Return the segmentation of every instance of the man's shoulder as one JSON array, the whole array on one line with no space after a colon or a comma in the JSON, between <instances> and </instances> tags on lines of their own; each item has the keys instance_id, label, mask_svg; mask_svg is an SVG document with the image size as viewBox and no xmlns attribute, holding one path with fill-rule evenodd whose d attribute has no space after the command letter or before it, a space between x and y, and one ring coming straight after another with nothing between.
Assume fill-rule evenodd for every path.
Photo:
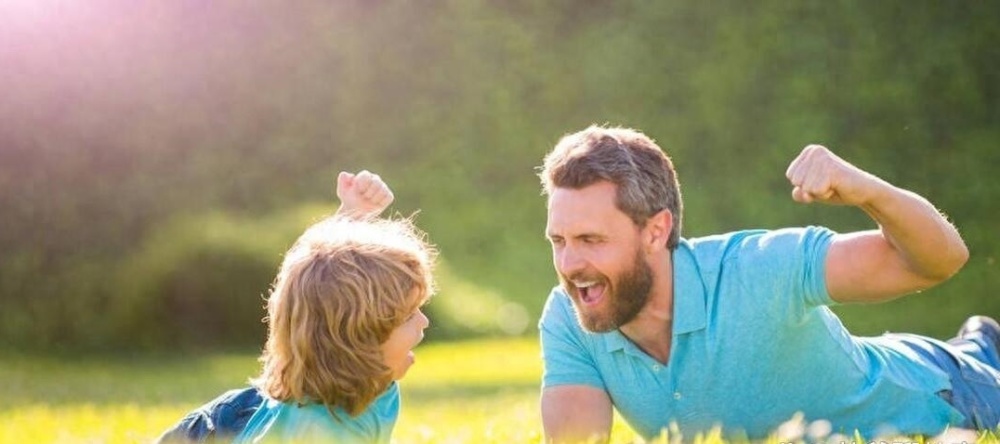
<instances>
[{"instance_id":1,"label":"man's shoulder","mask_svg":"<svg viewBox=\"0 0 1000 444\"><path fill-rule=\"evenodd\" d=\"M610 333L598 333L586 331L579 323L573 303L564 289L560 286L556 286L552 290L544 307L538 325L543 341L550 340L568 341L582 347L589 349L603 343L604 337Z\"/></svg>"},{"instance_id":2,"label":"man's shoulder","mask_svg":"<svg viewBox=\"0 0 1000 444\"><path fill-rule=\"evenodd\" d=\"M557 285L550 292L542 311L541 324L557 322L561 323L572 317L572 302L562 287Z\"/></svg>"},{"instance_id":3,"label":"man's shoulder","mask_svg":"<svg viewBox=\"0 0 1000 444\"><path fill-rule=\"evenodd\" d=\"M834 234L828 228L817 226L807 226L805 227L791 227L776 229L748 229L699 237L682 239L682 245L689 249L699 261L721 261L747 253L764 253L782 250L793 247L811 239L821 238Z\"/></svg>"},{"instance_id":4,"label":"man's shoulder","mask_svg":"<svg viewBox=\"0 0 1000 444\"><path fill-rule=\"evenodd\" d=\"M712 253L721 254L734 246L737 246L749 239L761 236L771 231L764 229L747 229L691 238L683 238L681 242L693 251L697 253L707 254Z\"/></svg>"}]
</instances>

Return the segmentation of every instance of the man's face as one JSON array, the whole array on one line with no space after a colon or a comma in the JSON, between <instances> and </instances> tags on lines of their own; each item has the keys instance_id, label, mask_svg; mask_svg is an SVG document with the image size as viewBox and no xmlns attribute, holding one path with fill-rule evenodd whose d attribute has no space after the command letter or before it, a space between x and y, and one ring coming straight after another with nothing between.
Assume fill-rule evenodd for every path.
<instances>
[{"instance_id":1,"label":"man's face","mask_svg":"<svg viewBox=\"0 0 1000 444\"><path fill-rule=\"evenodd\" d=\"M580 189L557 188L550 194L546 234L552 245L554 266L562 284L571 297L581 326L592 332L604 332L616 329L632 320L645 305L652 286L652 271L642 252L641 241L642 229L636 226L629 217L615 206L616 185L602 181Z\"/></svg>"}]
</instances>

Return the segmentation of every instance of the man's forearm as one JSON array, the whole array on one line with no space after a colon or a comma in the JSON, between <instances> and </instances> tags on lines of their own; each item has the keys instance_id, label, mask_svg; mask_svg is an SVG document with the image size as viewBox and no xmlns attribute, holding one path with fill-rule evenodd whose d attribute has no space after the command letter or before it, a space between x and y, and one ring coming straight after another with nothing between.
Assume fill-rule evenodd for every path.
<instances>
[{"instance_id":1,"label":"man's forearm","mask_svg":"<svg viewBox=\"0 0 1000 444\"><path fill-rule=\"evenodd\" d=\"M602 390L587 386L558 386L543 389L540 402L543 426L547 442L555 444L584 442L595 443L607 443L612 425L612 404L607 394Z\"/></svg>"}]
</instances>

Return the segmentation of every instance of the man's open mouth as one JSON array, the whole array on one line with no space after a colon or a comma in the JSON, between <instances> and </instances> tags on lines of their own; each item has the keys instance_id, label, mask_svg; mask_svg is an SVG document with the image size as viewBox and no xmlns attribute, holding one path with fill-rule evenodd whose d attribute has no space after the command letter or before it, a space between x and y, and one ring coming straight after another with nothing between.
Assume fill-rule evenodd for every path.
<instances>
[{"instance_id":1,"label":"man's open mouth","mask_svg":"<svg viewBox=\"0 0 1000 444\"><path fill-rule=\"evenodd\" d=\"M573 283L577 288L580 300L583 304L588 306L598 304L604 297L606 289L606 284L602 282L594 280L595 281L573 281Z\"/></svg>"}]
</instances>

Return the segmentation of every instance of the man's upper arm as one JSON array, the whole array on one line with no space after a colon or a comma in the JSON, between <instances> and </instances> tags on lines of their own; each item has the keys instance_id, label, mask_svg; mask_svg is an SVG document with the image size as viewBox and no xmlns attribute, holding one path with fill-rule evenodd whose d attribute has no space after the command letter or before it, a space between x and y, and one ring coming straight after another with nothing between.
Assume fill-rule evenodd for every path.
<instances>
[{"instance_id":1,"label":"man's upper arm","mask_svg":"<svg viewBox=\"0 0 1000 444\"><path fill-rule=\"evenodd\" d=\"M612 417L612 405L604 387L604 382L595 362L592 338L583 334L567 298L558 291L554 291L547 302L539 325L544 365L541 401L543 425L547 440L558 442L584 440L593 435L606 436L610 433Z\"/></svg>"},{"instance_id":2,"label":"man's upper arm","mask_svg":"<svg viewBox=\"0 0 1000 444\"><path fill-rule=\"evenodd\" d=\"M544 368L542 384L544 388L560 385L587 385L604 390L604 383L593 356L594 337L583 332L579 325L567 297L559 291L553 291L545 305L539 325L541 346Z\"/></svg>"},{"instance_id":3,"label":"man's upper arm","mask_svg":"<svg viewBox=\"0 0 1000 444\"><path fill-rule=\"evenodd\" d=\"M589 442L596 438L597 442L606 442L610 434L612 423L612 404L605 390L585 385L561 385L543 389L541 397L542 422L547 442Z\"/></svg>"},{"instance_id":4,"label":"man's upper arm","mask_svg":"<svg viewBox=\"0 0 1000 444\"><path fill-rule=\"evenodd\" d=\"M857 302L877 302L889 300L903 295L930 287L936 283L911 271L902 257L879 230L867 231L834 235L828 250L825 267L826 287L831 299L840 303Z\"/></svg>"}]
</instances>

